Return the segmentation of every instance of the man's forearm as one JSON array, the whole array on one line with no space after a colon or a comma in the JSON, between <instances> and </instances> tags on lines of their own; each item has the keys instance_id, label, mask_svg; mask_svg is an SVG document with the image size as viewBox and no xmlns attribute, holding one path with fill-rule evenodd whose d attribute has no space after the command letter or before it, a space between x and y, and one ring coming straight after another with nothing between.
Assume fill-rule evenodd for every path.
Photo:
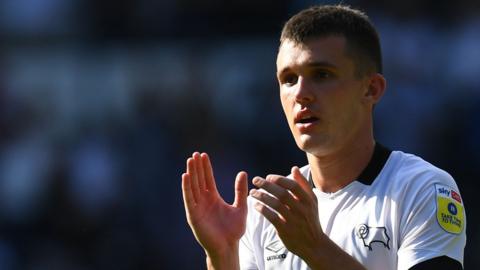
<instances>
[{"instance_id":1,"label":"man's forearm","mask_svg":"<svg viewBox=\"0 0 480 270\"><path fill-rule=\"evenodd\" d=\"M366 270L366 268L355 259L343 250L330 239L326 236L324 237L328 238L323 242L321 246L314 247L310 248L301 256L304 261L308 264L311 269L316 270L336 269L355 270Z\"/></svg>"},{"instance_id":2,"label":"man's forearm","mask_svg":"<svg viewBox=\"0 0 480 270\"><path fill-rule=\"evenodd\" d=\"M237 245L226 251L211 253L206 253L207 257L206 258L207 269L212 270L240 270L239 262L239 258L238 245Z\"/></svg>"}]
</instances>

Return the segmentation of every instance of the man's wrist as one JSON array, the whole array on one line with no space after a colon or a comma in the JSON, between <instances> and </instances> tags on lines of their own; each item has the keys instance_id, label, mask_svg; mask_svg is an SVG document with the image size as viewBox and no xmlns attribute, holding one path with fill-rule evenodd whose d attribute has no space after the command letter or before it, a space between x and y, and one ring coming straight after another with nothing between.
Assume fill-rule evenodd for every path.
<instances>
[{"instance_id":1,"label":"man's wrist","mask_svg":"<svg viewBox=\"0 0 480 270\"><path fill-rule=\"evenodd\" d=\"M313 246L308 246L304 247L306 248L303 252L300 257L313 269L322 269L321 264L322 266L322 263L328 255L326 253L324 249L326 247L325 242L325 240L321 239L324 241L314 241L310 242L315 245Z\"/></svg>"},{"instance_id":2,"label":"man's wrist","mask_svg":"<svg viewBox=\"0 0 480 270\"><path fill-rule=\"evenodd\" d=\"M206 251L206 261L208 269L230 269L235 270L239 269L239 257L238 253L239 249L238 247L238 243L234 244L236 245L232 245L222 250Z\"/></svg>"},{"instance_id":3,"label":"man's wrist","mask_svg":"<svg viewBox=\"0 0 480 270\"><path fill-rule=\"evenodd\" d=\"M316 242L316 246L312 246L306 249L304 255L302 258L307 264L312 269L365 269L357 260L343 250L338 245L325 235L323 235L324 239L321 241Z\"/></svg>"}]
</instances>

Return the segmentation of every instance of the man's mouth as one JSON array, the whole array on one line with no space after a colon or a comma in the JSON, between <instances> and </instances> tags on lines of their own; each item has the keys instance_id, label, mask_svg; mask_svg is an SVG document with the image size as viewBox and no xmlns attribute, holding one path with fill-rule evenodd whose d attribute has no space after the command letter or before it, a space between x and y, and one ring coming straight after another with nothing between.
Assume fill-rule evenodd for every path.
<instances>
[{"instance_id":1,"label":"man's mouth","mask_svg":"<svg viewBox=\"0 0 480 270\"><path fill-rule=\"evenodd\" d=\"M303 109L295 114L294 122L296 127L300 133L307 133L311 131L312 131L320 120L320 118L316 117L313 112L308 109Z\"/></svg>"},{"instance_id":2,"label":"man's mouth","mask_svg":"<svg viewBox=\"0 0 480 270\"><path fill-rule=\"evenodd\" d=\"M308 117L300 119L295 122L298 124L306 124L315 122L319 120L317 117L315 117L311 116L313 117Z\"/></svg>"}]
</instances>

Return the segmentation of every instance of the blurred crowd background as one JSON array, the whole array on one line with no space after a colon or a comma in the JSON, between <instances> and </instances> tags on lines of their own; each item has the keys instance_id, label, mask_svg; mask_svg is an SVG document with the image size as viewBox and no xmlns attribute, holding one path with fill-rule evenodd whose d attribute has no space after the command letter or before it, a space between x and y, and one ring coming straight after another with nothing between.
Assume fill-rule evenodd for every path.
<instances>
[{"instance_id":1,"label":"blurred crowd background","mask_svg":"<svg viewBox=\"0 0 480 270\"><path fill-rule=\"evenodd\" d=\"M275 76L275 60L280 29L290 15L312 4L337 2L326 1L246 0L242 1L146 0L0 0L0 270L171 269L204 269L204 254L192 236L185 220L180 187L180 178L187 157L194 151L206 151L211 155L220 191L230 202L233 197L233 180L237 171L246 170L251 177L270 173L287 174L291 166L306 164L305 155L296 148L281 110ZM468 269L480 269L480 245L478 196L480 187L480 4L476 1L405 1L353 0L341 2L366 10L381 34L388 90L375 112L377 140L391 148L417 154L452 174L460 187L465 202L468 217L465 265Z\"/></svg>"}]
</instances>

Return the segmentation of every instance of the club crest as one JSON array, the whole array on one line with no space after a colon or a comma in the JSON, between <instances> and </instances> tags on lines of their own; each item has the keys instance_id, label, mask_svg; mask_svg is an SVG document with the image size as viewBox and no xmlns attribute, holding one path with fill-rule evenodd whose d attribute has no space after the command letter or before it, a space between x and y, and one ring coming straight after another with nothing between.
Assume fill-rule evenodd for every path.
<instances>
[{"instance_id":1,"label":"club crest","mask_svg":"<svg viewBox=\"0 0 480 270\"><path fill-rule=\"evenodd\" d=\"M365 224L359 224L355 229L355 233L358 238L362 241L363 245L371 251L373 250L372 244L377 243L382 244L384 248L390 249L390 238L385 227L371 227Z\"/></svg>"}]
</instances>

